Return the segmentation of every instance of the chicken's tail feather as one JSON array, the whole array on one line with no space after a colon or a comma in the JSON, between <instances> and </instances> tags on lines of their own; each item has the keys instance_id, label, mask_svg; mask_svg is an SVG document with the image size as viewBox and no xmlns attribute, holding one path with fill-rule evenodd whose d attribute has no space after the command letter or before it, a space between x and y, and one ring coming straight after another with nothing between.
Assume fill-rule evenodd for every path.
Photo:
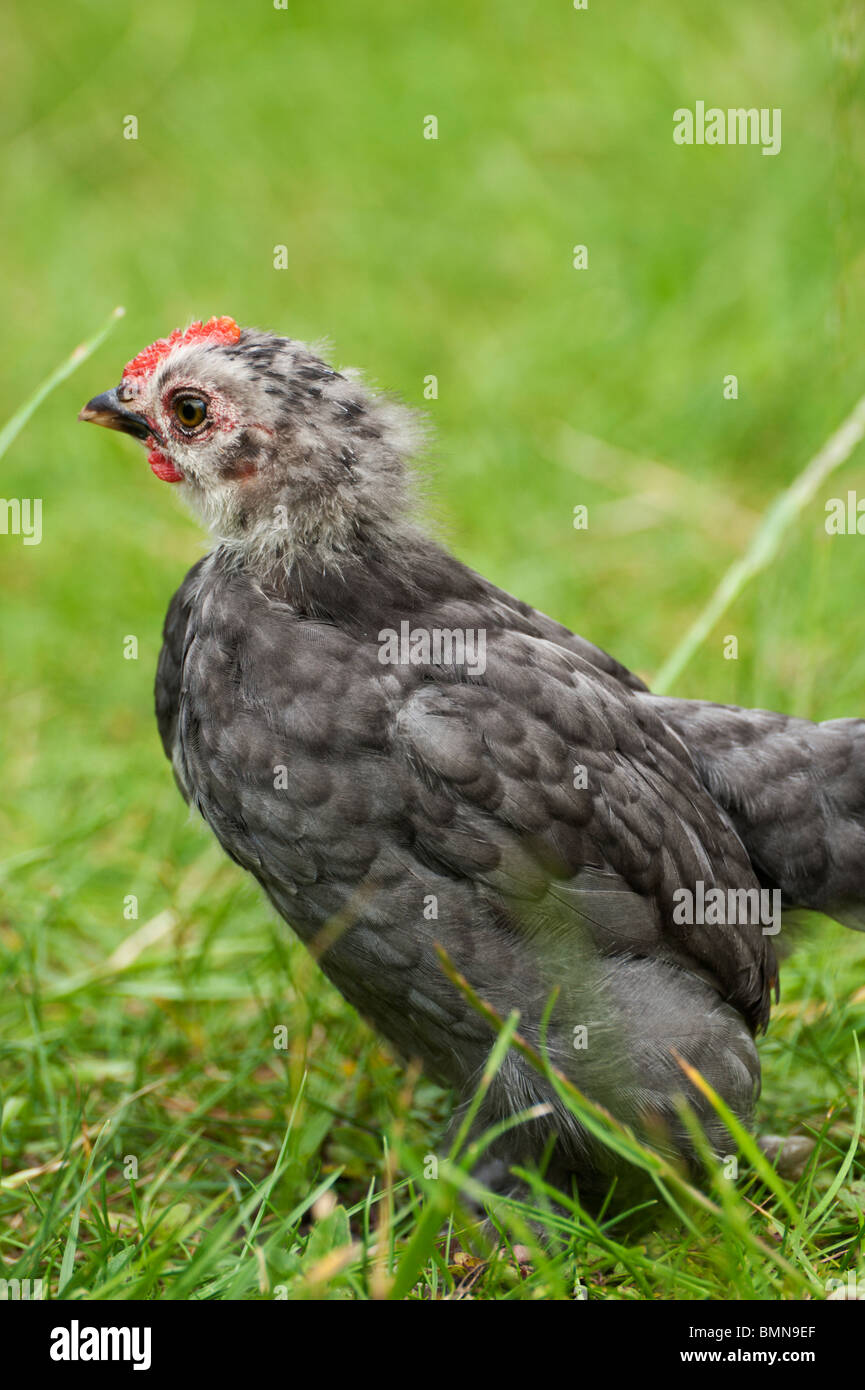
<instances>
[{"instance_id":1,"label":"chicken's tail feather","mask_svg":"<svg viewBox=\"0 0 865 1390\"><path fill-rule=\"evenodd\" d=\"M685 744L705 785L730 817L762 881L780 890L787 905L818 910L855 929L865 930L865 719L835 719L820 724L774 713L663 697L637 696L648 700Z\"/></svg>"}]
</instances>

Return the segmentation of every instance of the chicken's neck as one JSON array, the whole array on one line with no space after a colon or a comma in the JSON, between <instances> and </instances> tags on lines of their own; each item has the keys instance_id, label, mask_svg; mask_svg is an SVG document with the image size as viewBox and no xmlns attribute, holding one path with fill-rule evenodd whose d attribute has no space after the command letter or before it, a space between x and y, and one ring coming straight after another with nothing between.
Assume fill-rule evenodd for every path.
<instances>
[{"instance_id":1,"label":"chicken's neck","mask_svg":"<svg viewBox=\"0 0 865 1390\"><path fill-rule=\"evenodd\" d=\"M372 535L358 538L358 544L338 552L288 551L270 557L267 563L252 562L235 549L221 546L217 559L229 568L250 572L263 589L307 617L332 622L361 634L420 615L436 615L453 602L476 603L484 597L484 581L418 528L407 524L385 538Z\"/></svg>"}]
</instances>

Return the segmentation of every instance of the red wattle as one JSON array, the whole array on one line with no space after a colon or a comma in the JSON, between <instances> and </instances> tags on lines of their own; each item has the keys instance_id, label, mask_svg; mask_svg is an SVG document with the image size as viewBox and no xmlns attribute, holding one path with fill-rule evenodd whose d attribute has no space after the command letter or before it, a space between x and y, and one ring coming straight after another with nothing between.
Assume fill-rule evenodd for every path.
<instances>
[{"instance_id":1,"label":"red wattle","mask_svg":"<svg viewBox=\"0 0 865 1390\"><path fill-rule=\"evenodd\" d=\"M184 480L183 474L177 470L170 460L154 449L148 456L148 462L153 472L160 480L173 483L177 483Z\"/></svg>"}]
</instances>

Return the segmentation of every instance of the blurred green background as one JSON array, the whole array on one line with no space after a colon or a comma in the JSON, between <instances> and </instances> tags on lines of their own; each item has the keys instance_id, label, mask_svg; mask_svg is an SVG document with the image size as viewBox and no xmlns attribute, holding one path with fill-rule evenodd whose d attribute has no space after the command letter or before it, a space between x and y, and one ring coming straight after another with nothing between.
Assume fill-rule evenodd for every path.
<instances>
[{"instance_id":1,"label":"blurred green background","mask_svg":"<svg viewBox=\"0 0 865 1390\"><path fill-rule=\"evenodd\" d=\"M865 392L865 206L864 9L859 0L817 7L805 0L731 0L726 6L558 4L289 0L288 6L157 0L129 9L91 0L47 8L12 0L4 7L2 419L119 303L127 313L97 353L50 397L3 459L3 495L44 499L42 545L0 535L3 778L0 955L11 988L0 1006L0 1078L15 1106L3 1132L5 1172L50 1159L82 1094L91 1118L169 1065L189 1092L246 1056L254 1078L272 1021L289 1023L301 1041L262 1107L263 1155L273 1148L272 1120L312 1056L311 1104L321 1103L298 1172L333 1144L362 1177L397 1074L357 1021L276 929L253 887L221 857L178 799L156 738L151 692L165 606L204 540L127 439L76 424L80 404L118 381L124 362L147 343L192 319L224 314L303 339L330 339L336 363L362 366L379 385L428 410L435 428L433 497L440 526L460 557L652 677L748 538L760 515ZM788 538L779 561L745 593L678 682L677 693L779 708L816 718L865 713L864 540L824 534L823 495ZM774 159L751 147L676 147L671 113L700 99L709 105L782 108L783 147ZM831 998L841 971L861 970L862 942L829 927L791 987ZM108 955L137 924L122 917L128 893L139 896L139 925L170 909L174 924L126 970L102 975ZM333 1110L356 1116L367 1107L371 1133L343 1144ZM861 453L838 474L826 497L865 487ZM815 1072L801 1083L800 1109L822 1095ZM152 1141L156 1112L141 1116L140 1152ZM738 635L739 660L723 660L722 636ZM588 270L572 268L573 245L588 246ZM738 376L739 400L723 399L723 377ZM139 660L123 660L123 639L138 636ZM571 525L578 503L589 506L588 530ZM438 140L423 139L425 116L438 117ZM422 399L427 375L438 377L438 400ZM788 1110L797 1086L780 1060ZM138 140L122 138L127 115L138 117ZM287 246L288 269L273 268L276 245ZM247 1133L224 1146L229 1167ZM238 1080L236 1112L251 1108ZM343 1060L353 1049L362 1080Z\"/></svg>"}]
</instances>

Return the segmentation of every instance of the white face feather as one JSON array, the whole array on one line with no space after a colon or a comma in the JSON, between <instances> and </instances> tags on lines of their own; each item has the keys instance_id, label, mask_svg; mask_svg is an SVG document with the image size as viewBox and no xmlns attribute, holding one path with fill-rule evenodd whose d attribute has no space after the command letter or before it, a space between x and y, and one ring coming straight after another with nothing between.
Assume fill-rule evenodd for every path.
<instances>
[{"instance_id":1,"label":"white face feather","mask_svg":"<svg viewBox=\"0 0 865 1390\"><path fill-rule=\"evenodd\" d=\"M376 395L355 371L336 372L305 344L246 329L236 344L194 343L177 345L148 377L127 384L134 391L128 407L143 414L157 426L156 448L183 476L180 492L217 541L251 565L264 569L280 558L289 564L303 554L333 568L370 531L387 537L404 528L412 502L410 481L405 465L424 443L425 432L415 413L398 403ZM192 401L204 403L206 416L197 428L184 427L183 412Z\"/></svg>"}]
</instances>

